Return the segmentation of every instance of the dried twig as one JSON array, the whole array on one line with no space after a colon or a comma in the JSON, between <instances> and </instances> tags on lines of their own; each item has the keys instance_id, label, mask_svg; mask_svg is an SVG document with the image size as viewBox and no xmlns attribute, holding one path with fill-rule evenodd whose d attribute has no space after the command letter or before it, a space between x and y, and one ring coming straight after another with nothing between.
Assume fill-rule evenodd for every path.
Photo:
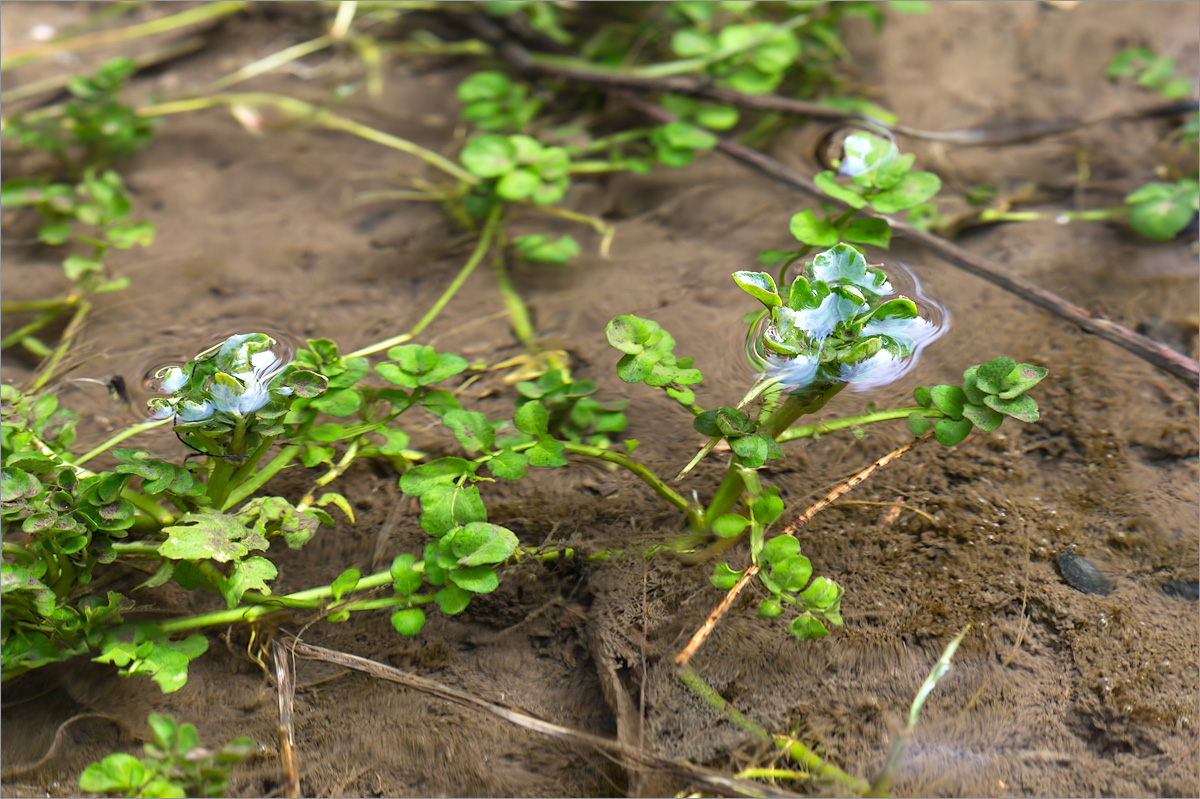
<instances>
[{"instance_id":1,"label":"dried twig","mask_svg":"<svg viewBox=\"0 0 1200 799\"><path fill-rule=\"evenodd\" d=\"M301 797L297 756L296 757L293 717L294 686L290 658L292 653L276 639L272 644L272 655L275 667L279 707L279 724L280 754L283 770L284 796L290 799Z\"/></svg>"},{"instance_id":2,"label":"dried twig","mask_svg":"<svg viewBox=\"0 0 1200 799\"><path fill-rule=\"evenodd\" d=\"M569 63L564 58L531 53L510 38L490 20L479 15L472 15L465 20L475 35L494 48L498 54L527 79L556 78L611 89L684 95L755 110L829 121L866 121L897 134L912 138L968 146L998 146L1024 143L1098 124L1177 116L1195 112L1198 100L1193 98L1078 118L1024 121L944 131L930 131L897 124L889 125L858 112L837 109L811 102L774 94L749 94L725 87L717 86L705 79L676 76L666 77L648 77L612 70L600 71Z\"/></svg>"},{"instance_id":3,"label":"dried twig","mask_svg":"<svg viewBox=\"0 0 1200 799\"><path fill-rule=\"evenodd\" d=\"M530 730L576 743L588 745L619 758L631 769L652 769L665 772L700 785L721 795L732 796L792 797L797 795L764 784L735 779L685 762L666 758L605 738L552 723L494 703L429 679L407 673L381 663L346 653L294 641L287 646L301 657L321 660L356 670L436 696L481 710Z\"/></svg>"},{"instance_id":4,"label":"dried twig","mask_svg":"<svg viewBox=\"0 0 1200 799\"><path fill-rule=\"evenodd\" d=\"M802 528L816 515L867 479L878 469L906 453L915 446L929 439L933 433L926 434L888 453L833 489L824 497L799 515L781 531L778 535L790 535ZM710 635L719 621L728 610L744 588L760 570L758 564L752 564L730 590L675 658L675 665L680 668L686 667L699 648Z\"/></svg>"}]
</instances>

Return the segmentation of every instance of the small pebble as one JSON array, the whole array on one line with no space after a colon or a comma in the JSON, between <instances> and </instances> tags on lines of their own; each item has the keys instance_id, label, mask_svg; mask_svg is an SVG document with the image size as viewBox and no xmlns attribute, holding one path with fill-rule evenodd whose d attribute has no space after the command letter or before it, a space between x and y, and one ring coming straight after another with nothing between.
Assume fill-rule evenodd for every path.
<instances>
[{"instance_id":1,"label":"small pebble","mask_svg":"<svg viewBox=\"0 0 1200 799\"><path fill-rule=\"evenodd\" d=\"M1105 576L1089 561L1075 553L1073 549L1067 548L1058 553L1057 560L1061 573L1069 585L1084 593L1102 595L1109 595L1112 590L1112 582Z\"/></svg>"},{"instance_id":2,"label":"small pebble","mask_svg":"<svg viewBox=\"0 0 1200 799\"><path fill-rule=\"evenodd\" d=\"M1162 584L1162 588L1163 592L1170 596L1193 602L1200 601L1200 581L1178 581L1172 580Z\"/></svg>"}]
</instances>

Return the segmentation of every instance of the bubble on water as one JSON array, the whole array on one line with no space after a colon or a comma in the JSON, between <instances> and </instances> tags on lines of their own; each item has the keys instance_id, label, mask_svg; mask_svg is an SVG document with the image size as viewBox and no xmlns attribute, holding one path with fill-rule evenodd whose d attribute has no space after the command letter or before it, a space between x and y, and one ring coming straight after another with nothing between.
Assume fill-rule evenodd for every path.
<instances>
[{"instance_id":1,"label":"bubble on water","mask_svg":"<svg viewBox=\"0 0 1200 799\"><path fill-rule=\"evenodd\" d=\"M944 305L924 292L917 276L903 262L887 265L891 285L889 294L884 297L908 297L918 308L918 318L901 320L898 324L889 320L869 322L864 328L865 334L882 334L905 339L909 353L900 357L883 349L861 363L842 365L839 377L855 391L872 390L892 383L904 376L916 366L924 349L946 333L950 326L950 314ZM744 349L747 361L755 366L762 377L776 378L787 388L794 391L811 384L821 363L816 356L787 357L772 352L765 347L763 332L771 323L769 314L763 313L747 336Z\"/></svg>"},{"instance_id":2,"label":"bubble on water","mask_svg":"<svg viewBox=\"0 0 1200 799\"><path fill-rule=\"evenodd\" d=\"M207 333L189 338L194 348L189 351L182 351L182 341L170 347L157 348L153 354L133 366L125 380L130 409L140 422L152 416L147 404L150 399L172 396L163 383L178 376L176 368L187 372L189 362L200 356L207 357L216 354L216 349L230 337L247 333L264 333L274 341L270 351L274 357L275 365L270 371L281 369L292 362L299 347L298 339L290 334L278 331L265 324L241 321L227 328L229 332L216 335Z\"/></svg>"}]
</instances>

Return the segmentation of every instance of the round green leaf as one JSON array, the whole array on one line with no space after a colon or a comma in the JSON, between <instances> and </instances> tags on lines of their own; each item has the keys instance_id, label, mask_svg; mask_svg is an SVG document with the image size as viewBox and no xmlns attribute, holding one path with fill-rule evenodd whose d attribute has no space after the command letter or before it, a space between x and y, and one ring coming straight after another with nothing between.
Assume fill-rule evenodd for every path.
<instances>
[{"instance_id":1,"label":"round green leaf","mask_svg":"<svg viewBox=\"0 0 1200 799\"><path fill-rule=\"evenodd\" d=\"M483 178L493 178L506 174L517 167L517 153L516 148L507 137L496 135L482 135L472 139L463 150L460 157L463 164L471 173Z\"/></svg>"},{"instance_id":2,"label":"round green leaf","mask_svg":"<svg viewBox=\"0 0 1200 799\"><path fill-rule=\"evenodd\" d=\"M797 240L807 245L819 247L831 247L837 244L839 240L838 230L826 219L818 220L812 210L809 209L793 215L790 222L790 231Z\"/></svg>"},{"instance_id":3,"label":"round green leaf","mask_svg":"<svg viewBox=\"0 0 1200 799\"><path fill-rule=\"evenodd\" d=\"M712 526L713 533L718 536L724 538L730 538L738 535L749 525L749 520L744 516L737 514L728 513L722 515L715 520Z\"/></svg>"},{"instance_id":4,"label":"round green leaf","mask_svg":"<svg viewBox=\"0 0 1200 799\"><path fill-rule=\"evenodd\" d=\"M397 611L391 617L391 623L400 634L406 636L415 636L420 633L424 626L426 621L425 613L420 608L409 608Z\"/></svg>"},{"instance_id":5,"label":"round green leaf","mask_svg":"<svg viewBox=\"0 0 1200 799\"><path fill-rule=\"evenodd\" d=\"M498 587L499 583L496 573L490 566L476 566L456 569L448 572L448 579L457 586L469 592L483 594L492 592Z\"/></svg>"}]
</instances>

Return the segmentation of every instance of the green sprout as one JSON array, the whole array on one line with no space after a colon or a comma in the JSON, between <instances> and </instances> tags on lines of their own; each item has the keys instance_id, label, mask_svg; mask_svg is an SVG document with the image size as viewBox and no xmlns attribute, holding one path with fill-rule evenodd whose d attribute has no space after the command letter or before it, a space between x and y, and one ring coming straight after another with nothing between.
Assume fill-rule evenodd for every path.
<instances>
[{"instance_id":1,"label":"green sprout","mask_svg":"<svg viewBox=\"0 0 1200 799\"><path fill-rule=\"evenodd\" d=\"M88 766L79 777L80 791L128 797L227 797L232 767L256 750L256 745L252 739L244 736L231 741L215 752L202 746L196 728L190 723L178 724L168 715L151 713L148 719L150 739L144 746L144 757L140 759L125 753L114 753Z\"/></svg>"}]
</instances>

